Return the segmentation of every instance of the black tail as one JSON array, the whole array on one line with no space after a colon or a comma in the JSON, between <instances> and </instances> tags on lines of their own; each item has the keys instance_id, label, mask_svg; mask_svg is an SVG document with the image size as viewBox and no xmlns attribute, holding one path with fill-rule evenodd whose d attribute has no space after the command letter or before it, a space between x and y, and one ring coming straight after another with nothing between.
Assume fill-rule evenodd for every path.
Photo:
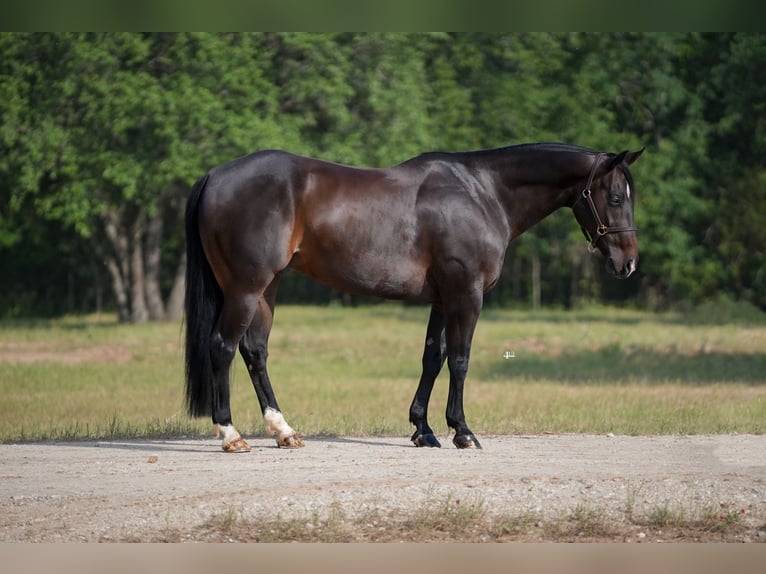
<instances>
[{"instance_id":1,"label":"black tail","mask_svg":"<svg viewBox=\"0 0 766 574\"><path fill-rule=\"evenodd\" d=\"M185 217L186 243L187 256L185 294L185 319L186 329L185 358L186 380L185 391L188 413L192 416L212 416L213 371L210 350L210 344L213 327L222 307L223 297L204 253L199 233L198 206L208 180L207 174L196 182L187 201Z\"/></svg>"}]
</instances>

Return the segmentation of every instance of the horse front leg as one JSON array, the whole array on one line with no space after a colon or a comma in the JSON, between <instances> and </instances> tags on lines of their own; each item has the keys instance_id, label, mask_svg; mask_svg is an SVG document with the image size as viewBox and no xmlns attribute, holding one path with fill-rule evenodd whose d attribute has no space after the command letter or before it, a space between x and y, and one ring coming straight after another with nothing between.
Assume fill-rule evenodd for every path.
<instances>
[{"instance_id":1,"label":"horse front leg","mask_svg":"<svg viewBox=\"0 0 766 574\"><path fill-rule=\"evenodd\" d=\"M410 407L409 419L416 429L410 440L418 447L441 447L428 422L427 415L429 402L435 380L440 372L447 356L443 314L434 306L431 310L428 324L422 361L422 373L417 390Z\"/></svg>"},{"instance_id":2,"label":"horse front leg","mask_svg":"<svg viewBox=\"0 0 766 574\"><path fill-rule=\"evenodd\" d=\"M466 423L463 404L464 385L468 370L472 338L481 308L482 300L480 292L472 295L460 298L456 305L452 305L445 317L446 322L447 360L450 377L449 391L446 412L447 425L455 431L453 442L458 449L471 448L481 449L480 443Z\"/></svg>"},{"instance_id":3,"label":"horse front leg","mask_svg":"<svg viewBox=\"0 0 766 574\"><path fill-rule=\"evenodd\" d=\"M278 275L261 298L259 298L253 320L239 346L241 354L244 360L261 407L266 432L270 436L276 435L276 441L278 446L289 448L298 448L304 446L304 442L298 434L286 421L279 407L267 372L268 340L273 321L276 290L279 280Z\"/></svg>"}]
</instances>

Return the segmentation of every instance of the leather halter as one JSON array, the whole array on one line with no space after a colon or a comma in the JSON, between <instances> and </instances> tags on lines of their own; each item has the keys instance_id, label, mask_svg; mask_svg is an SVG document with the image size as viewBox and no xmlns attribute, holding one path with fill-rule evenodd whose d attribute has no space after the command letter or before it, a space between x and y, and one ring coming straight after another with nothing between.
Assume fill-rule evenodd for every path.
<instances>
[{"instance_id":1,"label":"leather halter","mask_svg":"<svg viewBox=\"0 0 766 574\"><path fill-rule=\"evenodd\" d=\"M591 187L599 161L604 153L597 154L590 171L585 187L582 191L580 196L573 206L573 210L584 198L596 225L595 232L592 233L581 225L581 228L588 242L589 250L594 251L597 247L598 241L604 236L610 233L616 233L636 231L636 228L632 226L614 227L609 227L602 222L592 198Z\"/></svg>"}]
</instances>

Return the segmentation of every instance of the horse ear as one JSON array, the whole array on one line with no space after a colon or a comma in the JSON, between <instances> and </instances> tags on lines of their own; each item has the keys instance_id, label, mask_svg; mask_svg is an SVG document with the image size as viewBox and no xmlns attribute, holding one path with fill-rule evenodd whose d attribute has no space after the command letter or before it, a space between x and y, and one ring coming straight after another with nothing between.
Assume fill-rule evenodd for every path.
<instances>
[{"instance_id":1,"label":"horse ear","mask_svg":"<svg viewBox=\"0 0 766 574\"><path fill-rule=\"evenodd\" d=\"M624 160L629 166L636 161L641 155L644 151L646 147L643 147L639 150L634 152L630 152L625 155Z\"/></svg>"},{"instance_id":2,"label":"horse ear","mask_svg":"<svg viewBox=\"0 0 766 574\"><path fill-rule=\"evenodd\" d=\"M628 153L627 150L617 154L608 154L611 156L600 166L598 171L600 175L604 175L610 172L621 163Z\"/></svg>"},{"instance_id":3,"label":"horse ear","mask_svg":"<svg viewBox=\"0 0 766 574\"><path fill-rule=\"evenodd\" d=\"M610 157L599 170L603 174L610 172L624 161L628 165L634 163L641 155L645 149L645 146L639 150L634 152L630 152L626 150L618 154L611 155Z\"/></svg>"}]
</instances>

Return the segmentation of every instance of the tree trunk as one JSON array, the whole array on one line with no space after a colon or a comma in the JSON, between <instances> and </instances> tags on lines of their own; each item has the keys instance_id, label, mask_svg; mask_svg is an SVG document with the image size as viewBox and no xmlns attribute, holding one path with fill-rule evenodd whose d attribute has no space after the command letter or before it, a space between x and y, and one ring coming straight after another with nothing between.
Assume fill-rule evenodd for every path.
<instances>
[{"instance_id":1,"label":"tree trunk","mask_svg":"<svg viewBox=\"0 0 766 574\"><path fill-rule=\"evenodd\" d=\"M120 214L116 211L108 209L105 213L103 222L105 234L111 246L111 250L106 250L94 239L94 247L102 258L109 274L117 308L119 322L129 322L131 318L130 307L130 300L128 292L128 241L123 232L120 222Z\"/></svg>"},{"instance_id":2,"label":"tree trunk","mask_svg":"<svg viewBox=\"0 0 766 574\"><path fill-rule=\"evenodd\" d=\"M581 251L576 244L570 249L571 260L571 271L570 294L570 304L572 308L577 307L580 301L582 295L581 290L581 269L582 267L581 258L582 260Z\"/></svg>"},{"instance_id":3,"label":"tree trunk","mask_svg":"<svg viewBox=\"0 0 766 574\"><path fill-rule=\"evenodd\" d=\"M166 301L165 310L166 319L172 321L179 321L183 318L184 310L186 264L187 266L185 243L181 244L181 252L178 257L175 273L171 289ZM189 193L188 186L177 183L166 189L165 198L166 214L175 214L177 218L170 221L176 221L171 225L177 225L180 229L184 229L186 199Z\"/></svg>"},{"instance_id":4,"label":"tree trunk","mask_svg":"<svg viewBox=\"0 0 766 574\"><path fill-rule=\"evenodd\" d=\"M597 259L588 251L584 243L581 243L572 249L572 304L573 306L598 300L600 292L600 286L596 267L595 267Z\"/></svg>"},{"instance_id":5,"label":"tree trunk","mask_svg":"<svg viewBox=\"0 0 766 574\"><path fill-rule=\"evenodd\" d=\"M131 312L131 320L135 323L142 323L147 321L148 315L145 292L145 277L142 242L145 216L141 212L136 218L132 227L131 233L130 280L130 290L132 307Z\"/></svg>"},{"instance_id":6,"label":"tree trunk","mask_svg":"<svg viewBox=\"0 0 766 574\"><path fill-rule=\"evenodd\" d=\"M130 309L127 289L122 277L116 258L112 256L104 256L104 261L110 276L113 291L117 308L118 318L121 323L126 323L130 321Z\"/></svg>"},{"instance_id":7,"label":"tree trunk","mask_svg":"<svg viewBox=\"0 0 766 574\"><path fill-rule=\"evenodd\" d=\"M163 229L162 216L158 213L155 217L150 217L146 225L145 242L145 293L148 312L148 319L152 321L161 321L165 319L165 313L160 284L161 258L161 244Z\"/></svg>"},{"instance_id":8,"label":"tree trunk","mask_svg":"<svg viewBox=\"0 0 766 574\"><path fill-rule=\"evenodd\" d=\"M523 275L522 277L523 270L522 259L516 252L512 256L512 266L511 281L512 297L514 301L521 302L523 294Z\"/></svg>"},{"instance_id":9,"label":"tree trunk","mask_svg":"<svg viewBox=\"0 0 766 574\"><path fill-rule=\"evenodd\" d=\"M534 310L540 309L541 305L541 263L539 253L536 247L531 250L531 273L532 295L532 306Z\"/></svg>"},{"instance_id":10,"label":"tree trunk","mask_svg":"<svg viewBox=\"0 0 766 574\"><path fill-rule=\"evenodd\" d=\"M182 318L184 309L185 285L186 257L185 251L180 256L172 287L168 299L166 309L166 319L174 321L178 321Z\"/></svg>"}]
</instances>

